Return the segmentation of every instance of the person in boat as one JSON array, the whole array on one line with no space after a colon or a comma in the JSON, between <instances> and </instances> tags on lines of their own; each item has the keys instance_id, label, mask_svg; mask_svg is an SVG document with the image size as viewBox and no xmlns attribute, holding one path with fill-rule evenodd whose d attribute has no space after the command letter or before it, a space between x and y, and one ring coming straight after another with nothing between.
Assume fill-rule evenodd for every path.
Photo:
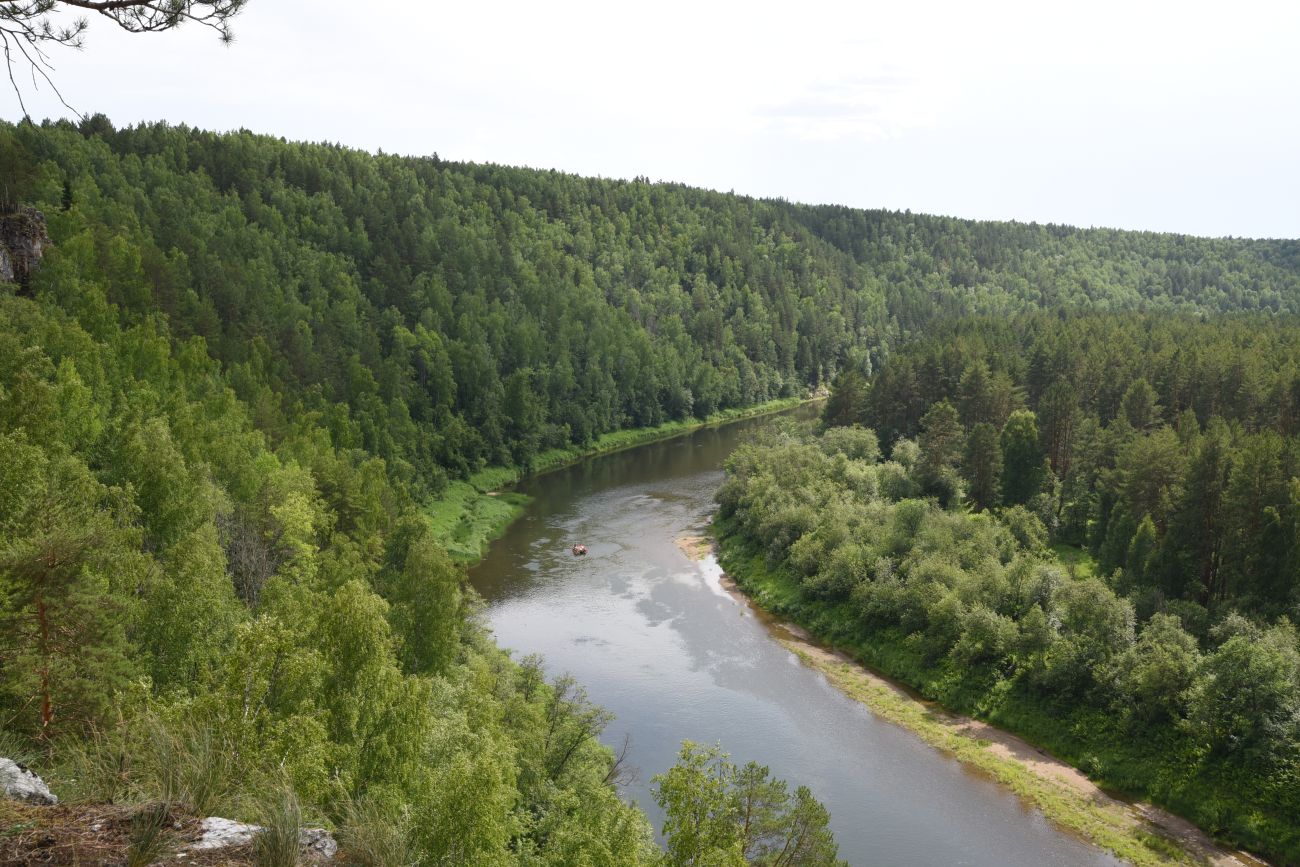
<instances>
[{"instance_id":1,"label":"person in boat","mask_svg":"<svg viewBox=\"0 0 1300 867\"><path fill-rule=\"evenodd\" d=\"M585 556L588 552L587 546L580 544L575 544L572 548L572 552L574 556Z\"/></svg>"}]
</instances>

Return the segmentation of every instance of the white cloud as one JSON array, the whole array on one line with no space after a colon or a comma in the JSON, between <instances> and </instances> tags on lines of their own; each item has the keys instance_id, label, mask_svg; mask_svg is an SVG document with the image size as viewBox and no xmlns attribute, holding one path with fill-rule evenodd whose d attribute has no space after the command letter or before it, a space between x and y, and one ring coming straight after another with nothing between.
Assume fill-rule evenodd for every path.
<instances>
[{"instance_id":1,"label":"white cloud","mask_svg":"<svg viewBox=\"0 0 1300 867\"><path fill-rule=\"evenodd\" d=\"M57 53L58 79L70 103L122 123L160 119L219 129L246 127L292 138L338 141L366 148L620 176L643 175L762 195L960 214L1212 233L1300 236L1299 97L1300 4L1098 1L1086 4L938 2L723 2L671 0L645 5L504 0L458 4L383 0L253 0L236 24L237 43L228 49L198 27L149 37L117 33L108 22L93 22L84 53ZM64 113L47 92L28 102L38 116ZM15 118L16 104L0 92L0 112Z\"/></svg>"},{"instance_id":2,"label":"white cloud","mask_svg":"<svg viewBox=\"0 0 1300 867\"><path fill-rule=\"evenodd\" d=\"M934 83L914 78L884 75L809 82L797 95L778 104L760 107L755 114L767 120L765 128L775 134L813 141L849 139L867 143L882 138L897 138L906 134L908 130L935 124L946 100Z\"/></svg>"}]
</instances>

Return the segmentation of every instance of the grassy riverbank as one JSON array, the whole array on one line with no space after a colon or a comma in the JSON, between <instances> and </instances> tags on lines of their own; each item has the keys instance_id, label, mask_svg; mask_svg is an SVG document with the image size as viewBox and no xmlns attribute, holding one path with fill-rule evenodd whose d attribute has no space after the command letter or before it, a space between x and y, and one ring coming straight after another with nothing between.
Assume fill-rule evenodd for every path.
<instances>
[{"instance_id":1,"label":"grassy riverbank","mask_svg":"<svg viewBox=\"0 0 1300 867\"><path fill-rule=\"evenodd\" d=\"M809 664L819 669L843 692L887 719L912 731L928 743L983 771L1033 804L1054 822L1137 865L1212 863L1218 865L1251 864L1253 859L1220 849L1191 823L1147 805L1131 804L1107 791L1135 792L1135 787L1118 784L1156 771L1156 762L1126 753L1122 743L1084 735L1100 721L1074 719L1067 713L1033 706L1010 693L990 697L973 689L962 691L950 675L926 665L914 643L891 631L863 635L844 606L806 600L791 576L767 567L764 558L735 537L728 537L725 526L716 526L720 560L729 577L761 609L808 630L808 642L796 634L782 642ZM928 699L942 696L946 707L978 719L960 717L931 702L919 700L873 672L877 671L906 684Z\"/></svg>"},{"instance_id":2,"label":"grassy riverbank","mask_svg":"<svg viewBox=\"0 0 1300 867\"><path fill-rule=\"evenodd\" d=\"M487 467L464 480L450 482L442 496L427 505L425 510L432 522L436 536L454 560L464 563L477 562L489 542L500 536L521 513L529 501L528 496L502 489L525 478L556 470L593 456L615 452L651 442L666 439L706 427L779 412L811 401L807 398L794 397L770 401L749 407L724 410L705 418L674 421L657 426L616 431L603 435L586 447L575 446L545 451L537 456L530 467L508 466Z\"/></svg>"}]
</instances>

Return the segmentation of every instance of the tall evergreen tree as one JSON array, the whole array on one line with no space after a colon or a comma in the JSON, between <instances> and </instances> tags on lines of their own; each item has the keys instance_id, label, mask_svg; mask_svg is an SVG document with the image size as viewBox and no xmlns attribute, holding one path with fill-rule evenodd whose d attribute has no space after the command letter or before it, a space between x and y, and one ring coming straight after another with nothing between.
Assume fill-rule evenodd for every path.
<instances>
[{"instance_id":1,"label":"tall evergreen tree","mask_svg":"<svg viewBox=\"0 0 1300 867\"><path fill-rule=\"evenodd\" d=\"M997 505L1001 490L1002 456L997 429L986 421L975 424L967 437L963 466L964 476L968 482L970 498L977 509L986 510Z\"/></svg>"},{"instance_id":2,"label":"tall evergreen tree","mask_svg":"<svg viewBox=\"0 0 1300 867\"><path fill-rule=\"evenodd\" d=\"M855 367L851 366L841 371L835 379L821 417L826 426L850 426L860 422L864 414L867 389L867 382Z\"/></svg>"},{"instance_id":3,"label":"tall evergreen tree","mask_svg":"<svg viewBox=\"0 0 1300 867\"><path fill-rule=\"evenodd\" d=\"M1141 432L1158 423L1161 415L1161 408L1157 402L1157 395L1145 378L1138 378L1129 387L1125 393L1122 402L1122 413L1132 427Z\"/></svg>"},{"instance_id":4,"label":"tall evergreen tree","mask_svg":"<svg viewBox=\"0 0 1300 867\"><path fill-rule=\"evenodd\" d=\"M963 450L964 433L957 411L947 400L932 405L921 421L921 430L918 440L920 459L917 469L919 481L926 492L939 495L941 502L947 503L951 496L950 483Z\"/></svg>"},{"instance_id":5,"label":"tall evergreen tree","mask_svg":"<svg viewBox=\"0 0 1300 867\"><path fill-rule=\"evenodd\" d=\"M1020 410L1012 413L1000 435L1000 445L1002 456L1002 501L1010 505L1024 505L1042 491L1046 476L1044 457L1040 448L1036 417L1032 411Z\"/></svg>"},{"instance_id":6,"label":"tall evergreen tree","mask_svg":"<svg viewBox=\"0 0 1300 867\"><path fill-rule=\"evenodd\" d=\"M1043 445L1051 468L1058 478L1064 479L1068 475L1073 454L1074 436L1079 413L1076 394L1073 386L1059 379L1045 390L1038 403L1037 415L1040 422Z\"/></svg>"}]
</instances>

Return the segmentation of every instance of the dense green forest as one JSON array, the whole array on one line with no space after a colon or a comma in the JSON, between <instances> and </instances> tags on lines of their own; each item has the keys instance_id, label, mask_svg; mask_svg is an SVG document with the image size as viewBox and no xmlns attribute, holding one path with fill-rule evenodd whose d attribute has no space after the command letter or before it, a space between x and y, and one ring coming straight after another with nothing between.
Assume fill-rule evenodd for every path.
<instances>
[{"instance_id":1,"label":"dense green forest","mask_svg":"<svg viewBox=\"0 0 1300 867\"><path fill-rule=\"evenodd\" d=\"M961 221L905 214L797 206L652 183L371 154L238 132L225 135L157 124L117 130L102 116L78 124L0 125L0 213L34 205L54 243L21 285L0 286L0 753L25 754L73 799L170 800L249 817L277 812L257 799L275 793L332 825L371 863L622 864L658 858L645 817L619 801L614 756L596 740L608 716L564 678L548 684L537 661L511 661L489 643L461 568L448 559L429 514L451 482L491 466L527 469L545 449L588 446L603 434L799 396L838 377L841 384L907 357L907 339L958 313L1029 317L1034 309L1296 312L1300 305L1300 245ZM709 831L668 842L671 864L711 856L760 862L766 839L801 833L816 864L835 858L822 815L808 795L779 791L756 769L735 769L716 753L686 753L659 788L674 825ZM1097 548L1108 565L1109 537L1152 535L1151 551L1133 561L1123 538L1125 577L1151 609L1181 601L1214 613L1217 599L1274 599L1285 564L1262 585L1225 537L1221 586L1206 598L1172 586L1162 541L1176 531L1181 500L1141 515L1120 481L1097 491L1108 529ZM1197 444L1264 437L1271 391L1286 372L1260 367L1257 400L1238 414L1215 405L1199 421ZM1154 390L1140 439L1193 435L1165 382L1148 374ZM988 352L989 379L1006 390L1009 412L1025 402L1009 339ZM755 791L774 811L753 840L727 826ZM1091 520L1060 508L1058 538L1082 541ZM1260 444L1261 471L1293 465L1291 446ZM1294 511L1277 512L1276 532L1294 534ZM959 464L933 466L937 478L951 480ZM942 489L951 505L962 502L957 481ZM1025 489L1034 510L1046 484Z\"/></svg>"},{"instance_id":2,"label":"dense green forest","mask_svg":"<svg viewBox=\"0 0 1300 867\"><path fill-rule=\"evenodd\" d=\"M854 369L843 372L825 409L829 428L817 439L787 431L734 453L718 502L736 576L749 575L762 600L953 707L983 715L1046 744L1106 783L1170 806L1207 828L1291 864L1300 854L1300 634L1300 428L1298 424L1300 321L1290 318L1036 313L1005 319L970 317L935 325L869 378Z\"/></svg>"},{"instance_id":3,"label":"dense green forest","mask_svg":"<svg viewBox=\"0 0 1300 867\"><path fill-rule=\"evenodd\" d=\"M526 317L516 288L499 272L503 296L486 302L487 286L443 312L474 337L452 340L427 306L409 331L392 307L386 329L363 293L355 258L318 249L302 232L330 221L331 196L302 196L301 226L269 233L243 214L237 193L217 191L205 170L157 169L156 185L142 181L142 162L72 128L3 130L0 158L27 187L6 204L34 202L43 209L55 245L29 280L0 292L0 753L33 762L67 799L114 803L163 801L194 811L273 821L297 813L335 826L351 860L375 864L629 864L661 861L644 814L618 797L616 757L597 739L610 717L568 678L547 682L539 660L512 661L489 643L460 569L442 551L423 508L448 474L521 457L523 401L540 400L531 372L506 386L522 357L556 348L542 318L570 303L591 309L564 325L588 375L587 354L657 350L627 315L579 286L567 299L533 291L547 309ZM757 766L731 772L719 761L665 777L665 812L678 829L707 818L709 834L668 830L677 863L708 856L720 863L834 863L824 814L804 789L789 793ZM579 402L579 414L604 406L601 426L657 421L665 410L651 398L636 418L611 407L633 398L610 387L603 400ZM372 171L382 161L321 147ZM799 862L774 861L769 850L807 851ZM691 786L711 795L699 816ZM207 137L218 153L240 139ZM444 442L458 430L466 437L450 453ZM507 357L494 357L487 330Z\"/></svg>"},{"instance_id":4,"label":"dense green forest","mask_svg":"<svg viewBox=\"0 0 1300 867\"><path fill-rule=\"evenodd\" d=\"M93 244L111 283L108 301L129 316L166 318L173 339L199 336L268 435L281 435L304 413L317 413L335 442L380 456L411 485L437 493L439 479L491 463L525 463L541 447L588 441L599 434L787 396L831 379L848 356L867 354L945 313L1005 313L1062 303L1115 309L1264 310L1295 312L1300 304L1300 243L1208 240L791 206L661 184L596 180L555 173L366 154L331 146L294 144L244 133L221 135L159 125L116 130L100 116L83 124L17 128L18 141L40 165L28 195L54 222L61 241Z\"/></svg>"},{"instance_id":5,"label":"dense green forest","mask_svg":"<svg viewBox=\"0 0 1300 867\"><path fill-rule=\"evenodd\" d=\"M1026 505L1057 541L1088 548L1106 576L1119 571L1119 589L1135 598L1143 614L1174 603L1185 617L1206 621L1196 607L1217 611L1234 607L1267 616L1300 614L1300 453L1300 321L1292 317L1230 316L1204 320L1165 316L1061 316L1041 314L1006 320L973 318L938 326L897 353L866 389L859 375L845 375L830 412L840 421L870 422L888 442L915 436L929 466L920 493L947 501L958 486L965 486L975 507Z\"/></svg>"}]
</instances>

